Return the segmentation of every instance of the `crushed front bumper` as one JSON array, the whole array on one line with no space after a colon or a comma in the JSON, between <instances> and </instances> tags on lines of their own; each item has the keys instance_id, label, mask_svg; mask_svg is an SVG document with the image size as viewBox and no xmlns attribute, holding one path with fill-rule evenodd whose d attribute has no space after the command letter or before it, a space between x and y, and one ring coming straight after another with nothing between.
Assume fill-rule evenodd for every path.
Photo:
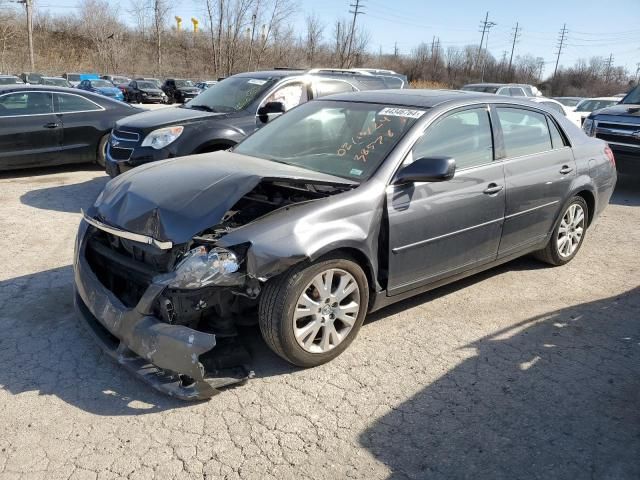
<instances>
[{"instance_id":1,"label":"crushed front bumper","mask_svg":"<svg viewBox=\"0 0 640 480\"><path fill-rule=\"evenodd\" d=\"M162 321L152 314L154 302L166 286L159 283L152 283L134 308L128 308L99 281L85 258L85 234L89 227L83 219L78 233L74 262L75 290L75 302L77 310L89 330L105 352L128 370L161 392L185 400L204 400L218 393L220 388L245 381L252 375L247 369L239 367L233 370L233 375L221 376L211 376L205 370L198 357L216 347L215 335L199 331L180 325L173 325Z\"/></svg>"}]
</instances>

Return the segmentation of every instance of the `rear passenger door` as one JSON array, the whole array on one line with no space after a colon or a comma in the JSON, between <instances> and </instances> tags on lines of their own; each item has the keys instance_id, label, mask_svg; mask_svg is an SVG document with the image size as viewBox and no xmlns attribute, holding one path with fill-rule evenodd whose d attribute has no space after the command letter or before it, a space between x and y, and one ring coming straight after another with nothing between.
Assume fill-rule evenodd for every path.
<instances>
[{"instance_id":1,"label":"rear passenger door","mask_svg":"<svg viewBox=\"0 0 640 480\"><path fill-rule=\"evenodd\" d=\"M62 138L63 149L67 162L91 162L96 159L98 143L103 133L99 128L98 114L106 109L81 95L65 93L54 93L54 100L55 109L63 129Z\"/></svg>"},{"instance_id":2,"label":"rear passenger door","mask_svg":"<svg viewBox=\"0 0 640 480\"><path fill-rule=\"evenodd\" d=\"M506 204L505 219L499 253L502 257L542 242L550 231L576 174L576 166L571 149L556 123L549 115L533 108L507 106L494 106L493 115L497 127L502 134L504 149L500 154L504 159L506 187Z\"/></svg>"}]
</instances>

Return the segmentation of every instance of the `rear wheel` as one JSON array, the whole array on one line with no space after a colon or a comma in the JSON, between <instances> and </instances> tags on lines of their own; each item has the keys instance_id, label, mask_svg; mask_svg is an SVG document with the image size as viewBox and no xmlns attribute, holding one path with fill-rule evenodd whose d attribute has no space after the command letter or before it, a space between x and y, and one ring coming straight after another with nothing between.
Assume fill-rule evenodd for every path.
<instances>
[{"instance_id":1,"label":"rear wheel","mask_svg":"<svg viewBox=\"0 0 640 480\"><path fill-rule=\"evenodd\" d=\"M105 134L100 140L98 144L96 159L96 162L100 167L105 168L106 166L106 151L110 134Z\"/></svg>"},{"instance_id":2,"label":"rear wheel","mask_svg":"<svg viewBox=\"0 0 640 480\"><path fill-rule=\"evenodd\" d=\"M585 200L579 196L575 196L570 201L563 212L559 222L555 228L545 249L535 253L537 258L549 264L558 266L566 264L574 258L583 243L587 228L588 218L588 207Z\"/></svg>"},{"instance_id":3,"label":"rear wheel","mask_svg":"<svg viewBox=\"0 0 640 480\"><path fill-rule=\"evenodd\" d=\"M364 320L368 306L369 294L367 278L361 267L350 259L338 256L324 258L313 264L306 263L295 267L268 282L262 293L259 308L259 322L262 334L269 346L280 356L291 363L303 367L311 367L325 363L336 357L346 349L356 336Z\"/></svg>"}]
</instances>

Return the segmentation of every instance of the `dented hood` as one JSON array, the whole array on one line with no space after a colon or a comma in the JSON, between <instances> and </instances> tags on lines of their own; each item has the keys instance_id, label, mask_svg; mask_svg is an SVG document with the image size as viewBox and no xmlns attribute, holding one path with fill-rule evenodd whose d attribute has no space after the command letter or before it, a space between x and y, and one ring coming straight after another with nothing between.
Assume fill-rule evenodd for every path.
<instances>
[{"instance_id":1,"label":"dented hood","mask_svg":"<svg viewBox=\"0 0 640 480\"><path fill-rule=\"evenodd\" d=\"M352 184L345 179L301 168L229 152L216 152L151 163L134 169L110 181L87 213L109 225L164 241L170 241L176 244L187 242L195 235L221 222L224 215L237 201L263 181L283 180L314 184Z\"/></svg>"}]
</instances>

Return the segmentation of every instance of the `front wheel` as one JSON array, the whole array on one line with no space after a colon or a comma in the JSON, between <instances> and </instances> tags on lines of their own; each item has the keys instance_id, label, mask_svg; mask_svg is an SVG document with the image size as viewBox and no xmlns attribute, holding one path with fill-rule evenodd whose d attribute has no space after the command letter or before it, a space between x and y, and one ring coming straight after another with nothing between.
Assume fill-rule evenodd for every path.
<instances>
[{"instance_id":1,"label":"front wheel","mask_svg":"<svg viewBox=\"0 0 640 480\"><path fill-rule=\"evenodd\" d=\"M312 264L302 264L269 281L262 292L259 308L259 323L262 334L266 342L274 352L292 364L303 367L312 367L328 362L344 351L355 338L364 320L368 308L369 294L367 277L360 266L350 259L338 256L324 258Z\"/></svg>"},{"instance_id":2,"label":"front wheel","mask_svg":"<svg viewBox=\"0 0 640 480\"><path fill-rule=\"evenodd\" d=\"M106 166L106 151L109 138L111 134L105 134L100 140L98 144L96 159L96 162L100 167L105 168Z\"/></svg>"},{"instance_id":3,"label":"front wheel","mask_svg":"<svg viewBox=\"0 0 640 480\"><path fill-rule=\"evenodd\" d=\"M559 222L558 222L546 247L542 250L535 253L537 258L549 264L557 266L566 264L573 259L579 250L584 240L588 224L588 207L585 200L579 196L575 196L570 201L563 212Z\"/></svg>"}]
</instances>

